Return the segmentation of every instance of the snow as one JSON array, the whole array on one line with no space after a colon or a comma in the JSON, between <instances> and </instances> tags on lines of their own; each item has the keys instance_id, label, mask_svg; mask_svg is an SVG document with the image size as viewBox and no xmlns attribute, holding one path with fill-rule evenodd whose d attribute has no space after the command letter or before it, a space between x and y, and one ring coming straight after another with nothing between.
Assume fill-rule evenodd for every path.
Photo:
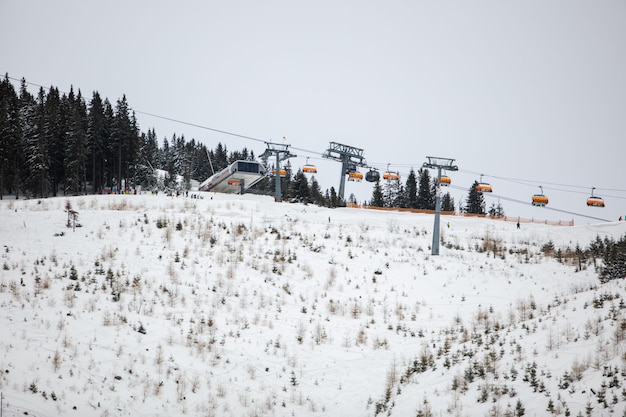
<instances>
[{"instance_id":1,"label":"snow","mask_svg":"<svg viewBox=\"0 0 626 417\"><path fill-rule=\"evenodd\" d=\"M541 248L549 241L562 250L586 247L597 236L618 239L626 233L626 221L574 227L514 223L456 216L442 216L440 256L431 256L433 215L349 208L329 209L311 205L275 203L272 197L200 193L203 198L143 194L0 201L2 255L0 261L0 387L3 417L23 415L36 416L373 416L377 413L394 416L439 415L478 416L507 414L520 400L527 416L546 415L550 399L559 414L585 415L589 403L592 416L623 415L626 409L624 337L618 331L625 324L624 279L601 285L591 260L583 270L544 255ZM620 384L606 388L606 408L596 397L614 368ZM524 380L534 363L543 388L537 390ZM493 367L468 383L465 375L479 364ZM558 387L565 372L581 374L565 390ZM78 212L78 228L67 227L69 207ZM425 369L409 373L410 365L426 357ZM453 383L465 382L465 387L453 389Z\"/></svg>"}]
</instances>

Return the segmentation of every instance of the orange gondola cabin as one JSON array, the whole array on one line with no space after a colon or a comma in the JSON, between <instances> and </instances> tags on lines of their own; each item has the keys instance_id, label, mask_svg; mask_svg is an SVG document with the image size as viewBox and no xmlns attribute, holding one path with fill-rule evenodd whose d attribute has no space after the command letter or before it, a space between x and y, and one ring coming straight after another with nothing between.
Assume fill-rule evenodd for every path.
<instances>
[{"instance_id":1,"label":"orange gondola cabin","mask_svg":"<svg viewBox=\"0 0 626 417\"><path fill-rule=\"evenodd\" d=\"M313 174L317 173L317 169L315 166L311 165L304 165L302 169L303 173L308 174Z\"/></svg>"},{"instance_id":2,"label":"orange gondola cabin","mask_svg":"<svg viewBox=\"0 0 626 417\"><path fill-rule=\"evenodd\" d=\"M442 176L441 179L440 184L441 182L441 186L449 186L451 183L451 178L447 176ZM436 176L435 179L436 183L438 180L438 179Z\"/></svg>"},{"instance_id":3,"label":"orange gondola cabin","mask_svg":"<svg viewBox=\"0 0 626 417\"><path fill-rule=\"evenodd\" d=\"M587 200L587 206L592 207L605 207L605 205L604 200L600 197L594 195L594 193L595 187L593 187L592 186L591 195Z\"/></svg>"},{"instance_id":4,"label":"orange gondola cabin","mask_svg":"<svg viewBox=\"0 0 626 417\"><path fill-rule=\"evenodd\" d=\"M482 193L487 192L492 192L493 190L491 185L490 184L481 182L476 185L476 189L477 191Z\"/></svg>"},{"instance_id":5,"label":"orange gondola cabin","mask_svg":"<svg viewBox=\"0 0 626 417\"><path fill-rule=\"evenodd\" d=\"M587 206L594 207L605 207L605 203L603 199L600 197L591 195L587 200Z\"/></svg>"},{"instance_id":6,"label":"orange gondola cabin","mask_svg":"<svg viewBox=\"0 0 626 417\"><path fill-rule=\"evenodd\" d=\"M303 173L308 174L313 174L317 173L317 169L315 165L309 164L308 159L310 158L307 158L307 161L305 165L303 166L302 171Z\"/></svg>"},{"instance_id":7,"label":"orange gondola cabin","mask_svg":"<svg viewBox=\"0 0 626 417\"><path fill-rule=\"evenodd\" d=\"M353 181L360 182L363 178L363 174L357 171L350 171L348 174L348 179L349 181Z\"/></svg>"},{"instance_id":8,"label":"orange gondola cabin","mask_svg":"<svg viewBox=\"0 0 626 417\"><path fill-rule=\"evenodd\" d=\"M532 197L532 205L535 206L543 206L547 205L549 200L548 199L543 193L543 187L539 186L541 193L539 194L534 194Z\"/></svg>"},{"instance_id":9,"label":"orange gondola cabin","mask_svg":"<svg viewBox=\"0 0 626 417\"><path fill-rule=\"evenodd\" d=\"M542 194L536 194L532 196L532 205L535 206L543 206L547 205L549 201L548 197Z\"/></svg>"},{"instance_id":10,"label":"orange gondola cabin","mask_svg":"<svg viewBox=\"0 0 626 417\"><path fill-rule=\"evenodd\" d=\"M386 180L392 180L397 181L399 180L399 176L398 174L393 172L388 171L383 174L383 179Z\"/></svg>"},{"instance_id":11,"label":"orange gondola cabin","mask_svg":"<svg viewBox=\"0 0 626 417\"><path fill-rule=\"evenodd\" d=\"M487 192L491 193L493 191L492 186L488 183L482 181L483 175L481 174L480 178L480 182L477 183L476 187L475 187L477 191L483 193Z\"/></svg>"}]
</instances>

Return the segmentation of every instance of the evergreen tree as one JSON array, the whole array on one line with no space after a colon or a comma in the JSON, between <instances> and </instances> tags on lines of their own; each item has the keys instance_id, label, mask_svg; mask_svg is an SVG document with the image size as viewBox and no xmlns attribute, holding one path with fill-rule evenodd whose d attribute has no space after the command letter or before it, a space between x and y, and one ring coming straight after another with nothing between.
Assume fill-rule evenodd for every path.
<instances>
[{"instance_id":1,"label":"evergreen tree","mask_svg":"<svg viewBox=\"0 0 626 417\"><path fill-rule=\"evenodd\" d=\"M116 153L113 145L113 135L115 120L115 112L112 105L107 98L104 101L104 116L106 129L105 132L105 136L106 140L103 144L103 181L103 185L107 187L113 187L114 183L113 180L115 177L115 157Z\"/></svg>"},{"instance_id":2,"label":"evergreen tree","mask_svg":"<svg viewBox=\"0 0 626 417\"><path fill-rule=\"evenodd\" d=\"M159 166L158 164L159 152L155 129L150 129L147 134L142 134L141 139L142 145L140 149L140 154L138 162L137 179L138 183L141 184L144 189L153 190L157 187L157 178L155 168Z\"/></svg>"},{"instance_id":3,"label":"evergreen tree","mask_svg":"<svg viewBox=\"0 0 626 417\"><path fill-rule=\"evenodd\" d=\"M212 159L215 172L217 172L225 168L229 165L228 160L228 155L227 148L219 142L215 150L214 154Z\"/></svg>"},{"instance_id":4,"label":"evergreen tree","mask_svg":"<svg viewBox=\"0 0 626 417\"><path fill-rule=\"evenodd\" d=\"M20 178L21 163L24 159L23 154L23 149L21 145L22 133L22 127L20 117L20 109L18 96L14 88L6 74L4 79L0 84L0 200L6 190L10 194L14 193L17 199L19 198L20 190Z\"/></svg>"},{"instance_id":5,"label":"evergreen tree","mask_svg":"<svg viewBox=\"0 0 626 417\"><path fill-rule=\"evenodd\" d=\"M65 157L67 135L70 128L70 100L74 100L73 88L70 89L69 96L60 94L57 88L51 87L46 98L45 111L45 126L46 142L48 147L49 159L49 165L52 195L56 196L59 190L64 191L66 187L64 183L65 177L66 162Z\"/></svg>"},{"instance_id":6,"label":"evergreen tree","mask_svg":"<svg viewBox=\"0 0 626 417\"><path fill-rule=\"evenodd\" d=\"M89 152L89 158L86 170L90 173L89 178L91 180L93 192L99 193L105 185L105 148L109 138L110 127L105 116L105 106L98 92L94 92L90 102L87 117L87 145Z\"/></svg>"},{"instance_id":7,"label":"evergreen tree","mask_svg":"<svg viewBox=\"0 0 626 417\"><path fill-rule=\"evenodd\" d=\"M400 180L394 180L390 179L388 180L384 180L384 189L383 193L384 197L384 207L392 207L396 206L396 202L399 200L400 186Z\"/></svg>"},{"instance_id":8,"label":"evergreen tree","mask_svg":"<svg viewBox=\"0 0 626 417\"><path fill-rule=\"evenodd\" d=\"M77 195L86 191L85 178L85 173L87 154L86 142L87 142L86 132L87 128L87 109L81 94L80 90L75 98L71 94L69 97L69 116L70 116L67 134L65 140L64 164L65 166L65 188L70 194Z\"/></svg>"},{"instance_id":9,"label":"evergreen tree","mask_svg":"<svg viewBox=\"0 0 626 417\"><path fill-rule=\"evenodd\" d=\"M313 203L320 206L326 205L324 203L324 197L322 194L320 186L315 177L312 177L310 181L310 196Z\"/></svg>"},{"instance_id":10,"label":"evergreen tree","mask_svg":"<svg viewBox=\"0 0 626 417\"><path fill-rule=\"evenodd\" d=\"M466 203L465 210L467 213L476 214L485 214L485 203L483 195L477 189L478 182L475 180L471 187L470 187Z\"/></svg>"},{"instance_id":11,"label":"evergreen tree","mask_svg":"<svg viewBox=\"0 0 626 417\"><path fill-rule=\"evenodd\" d=\"M281 197L284 201L285 199L289 200L295 197L292 193L293 174L291 165L288 160L284 167L285 172L286 170L286 175L282 178L277 172L276 179L281 181Z\"/></svg>"},{"instance_id":12,"label":"evergreen tree","mask_svg":"<svg viewBox=\"0 0 626 417\"><path fill-rule=\"evenodd\" d=\"M616 242L611 238L605 238L603 246L603 253L602 258L603 262L603 266L600 270L600 282L605 283L609 281L626 277L626 235Z\"/></svg>"},{"instance_id":13,"label":"evergreen tree","mask_svg":"<svg viewBox=\"0 0 626 417\"><path fill-rule=\"evenodd\" d=\"M111 137L111 149L114 161L114 171L115 181L114 186L118 188L119 192L123 192L122 185L127 186L134 180L134 176L139 148L139 142L138 131L135 116L130 111L125 95L117 101Z\"/></svg>"},{"instance_id":14,"label":"evergreen tree","mask_svg":"<svg viewBox=\"0 0 626 417\"><path fill-rule=\"evenodd\" d=\"M418 171L419 183L419 187L417 197L417 209L423 209L434 210L435 199L431 184L430 171L427 169L421 169Z\"/></svg>"},{"instance_id":15,"label":"evergreen tree","mask_svg":"<svg viewBox=\"0 0 626 417\"><path fill-rule=\"evenodd\" d=\"M405 191L406 195L406 207L411 208L418 208L417 185L417 180L415 172L413 169L411 169L407 178Z\"/></svg>"},{"instance_id":16,"label":"evergreen tree","mask_svg":"<svg viewBox=\"0 0 626 417\"><path fill-rule=\"evenodd\" d=\"M163 170L167 170L168 162L170 158L170 148L168 139L165 137L162 144L161 148L159 148L158 159L158 164L155 168Z\"/></svg>"},{"instance_id":17,"label":"evergreen tree","mask_svg":"<svg viewBox=\"0 0 626 417\"><path fill-rule=\"evenodd\" d=\"M197 143L193 151L193 158L194 162L193 167L191 174L192 178L202 181L206 179L212 175L209 162L208 151L205 145Z\"/></svg>"},{"instance_id":18,"label":"evergreen tree","mask_svg":"<svg viewBox=\"0 0 626 417\"><path fill-rule=\"evenodd\" d=\"M385 202L383 193L381 185L379 180L374 184L373 195L372 193L372 198L369 204L370 206L379 207L384 207Z\"/></svg>"},{"instance_id":19,"label":"evergreen tree","mask_svg":"<svg viewBox=\"0 0 626 417\"><path fill-rule=\"evenodd\" d=\"M291 196L295 199L300 202L308 203L311 199L310 190L307 177L302 171L303 170L299 169L294 177L294 179L291 184L292 189L291 192Z\"/></svg>"},{"instance_id":20,"label":"evergreen tree","mask_svg":"<svg viewBox=\"0 0 626 417\"><path fill-rule=\"evenodd\" d=\"M327 191L327 195L328 207L332 208L345 206L344 202L343 202L341 197L339 196L333 186L330 188L330 192L329 196Z\"/></svg>"},{"instance_id":21,"label":"evergreen tree","mask_svg":"<svg viewBox=\"0 0 626 417\"><path fill-rule=\"evenodd\" d=\"M34 100L30 94L26 91L25 81L24 80L20 97L21 105L21 116L24 121L23 138L23 145L25 149L26 189L34 196L42 197L48 197L50 185L49 172L49 158L45 132L45 94L43 88L40 88L37 100Z\"/></svg>"},{"instance_id":22,"label":"evergreen tree","mask_svg":"<svg viewBox=\"0 0 626 417\"><path fill-rule=\"evenodd\" d=\"M239 151L235 151L231 152L229 159L230 163L234 162L238 160L249 160L251 159L251 155L247 148L242 149L244 150Z\"/></svg>"},{"instance_id":23,"label":"evergreen tree","mask_svg":"<svg viewBox=\"0 0 626 417\"><path fill-rule=\"evenodd\" d=\"M441 210L444 211L451 211L451 212L455 211L455 203L449 192L447 192L442 196L441 201Z\"/></svg>"},{"instance_id":24,"label":"evergreen tree","mask_svg":"<svg viewBox=\"0 0 626 417\"><path fill-rule=\"evenodd\" d=\"M488 212L490 216L495 217L499 217L504 216L504 210L499 201L497 205L496 205L492 203L492 204Z\"/></svg>"},{"instance_id":25,"label":"evergreen tree","mask_svg":"<svg viewBox=\"0 0 626 417\"><path fill-rule=\"evenodd\" d=\"M399 186L397 194L395 199L392 203L392 207L402 207L404 208L408 206L407 201L406 191L405 186L399 183Z\"/></svg>"}]
</instances>

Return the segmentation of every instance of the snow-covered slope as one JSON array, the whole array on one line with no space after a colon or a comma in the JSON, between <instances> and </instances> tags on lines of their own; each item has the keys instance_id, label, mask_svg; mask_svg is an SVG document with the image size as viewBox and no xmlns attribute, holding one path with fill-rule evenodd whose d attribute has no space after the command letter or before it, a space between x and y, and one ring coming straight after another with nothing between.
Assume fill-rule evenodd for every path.
<instances>
[{"instance_id":1,"label":"snow-covered slope","mask_svg":"<svg viewBox=\"0 0 626 417\"><path fill-rule=\"evenodd\" d=\"M545 415L550 413L593 416L622 415L626 410L625 301L624 279L601 285L591 262L584 268L545 256L542 249L548 241L564 251L586 246L597 236L618 238L626 234L626 222L570 227L526 224L518 231L513 223L453 216L443 218L441 255L431 256L433 216L346 208L332 210L309 205L274 203L272 197L205 194L203 199L146 195L111 195L34 200L0 200L2 255L0 261L0 387L3 416L31 415L44 416L69 415L92 416L141 415L253 416L494 415ZM78 212L78 227L67 227L69 208Z\"/></svg>"}]
</instances>

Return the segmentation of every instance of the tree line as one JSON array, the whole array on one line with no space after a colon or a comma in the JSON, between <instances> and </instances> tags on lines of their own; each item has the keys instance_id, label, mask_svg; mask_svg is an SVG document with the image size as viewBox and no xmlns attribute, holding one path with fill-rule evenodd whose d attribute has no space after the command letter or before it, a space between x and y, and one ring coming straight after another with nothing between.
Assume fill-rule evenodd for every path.
<instances>
[{"instance_id":1,"label":"tree line","mask_svg":"<svg viewBox=\"0 0 626 417\"><path fill-rule=\"evenodd\" d=\"M246 148L239 151L230 151L220 142L212 150L196 140L174 135L159 142L155 130L140 131L136 118L125 96L113 103L95 91L89 100L72 87L67 94L52 86L47 90L40 86L36 96L28 92L26 79L22 79L18 91L13 85L7 73L0 83L0 200L6 195L39 198L62 195L115 192L137 189L181 192L190 189L192 180L201 181L237 160L255 160L255 154ZM405 183L384 180L375 182L371 200L365 203L373 206L424 209L434 209L436 186L427 169L411 170ZM338 207L346 204L333 187L322 191L315 177L310 178L299 169L296 173L287 165L287 175L280 179L283 200L304 202L330 207ZM470 189L465 204L459 204L459 210L471 213L486 214L485 201L474 185ZM276 177L268 177L259 182L249 192L273 195ZM443 211L455 211L455 202L448 192L441 199ZM503 215L501 207L492 206L488 214ZM358 203L352 194L347 202Z\"/></svg>"}]
</instances>

